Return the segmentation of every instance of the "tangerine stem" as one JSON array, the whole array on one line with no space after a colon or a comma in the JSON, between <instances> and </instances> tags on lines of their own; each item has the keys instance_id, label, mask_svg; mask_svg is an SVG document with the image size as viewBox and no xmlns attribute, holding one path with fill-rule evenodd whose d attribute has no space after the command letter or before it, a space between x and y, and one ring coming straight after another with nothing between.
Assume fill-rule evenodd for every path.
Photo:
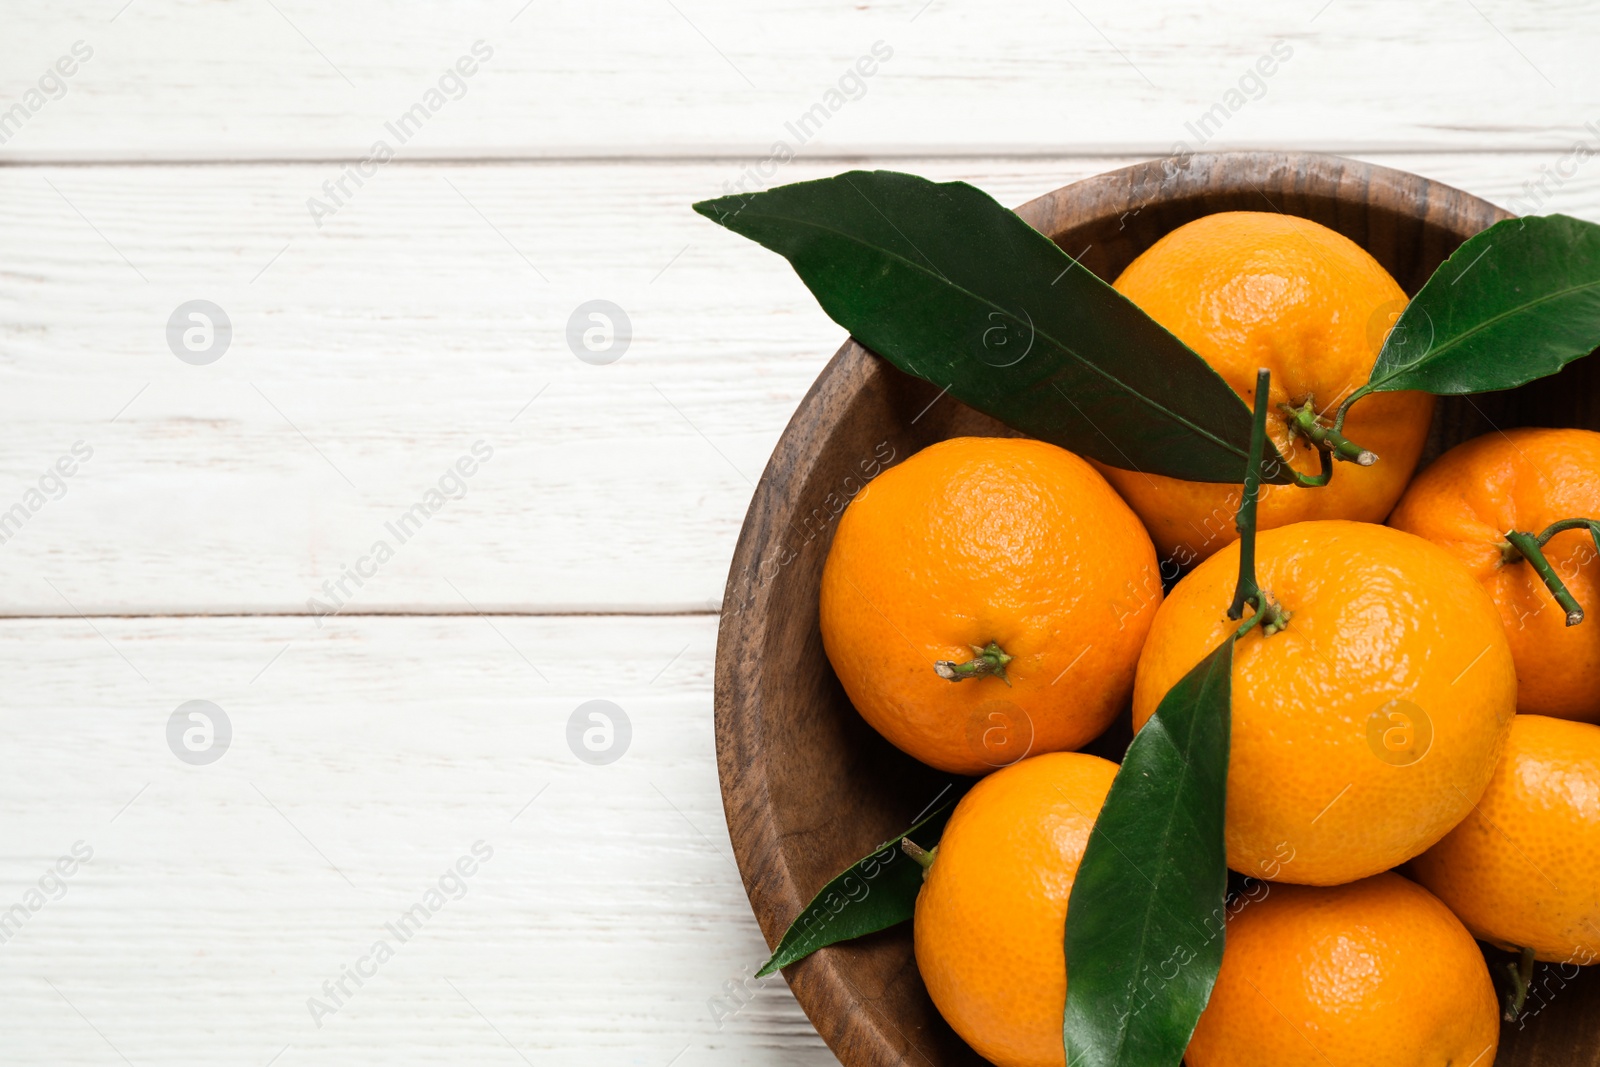
<instances>
[{"instance_id":1,"label":"tangerine stem","mask_svg":"<svg viewBox=\"0 0 1600 1067\"><path fill-rule=\"evenodd\" d=\"M1240 535L1240 564L1234 599L1227 612L1227 618L1239 620L1247 603L1255 608L1254 616L1236 631L1240 637L1259 621L1264 623L1263 633L1268 636L1281 630L1287 625L1289 617L1258 585L1255 570L1257 515L1266 434L1265 425L1270 384L1270 372L1262 367L1258 372L1249 457L1241 504L1236 515L1236 527Z\"/></svg>"},{"instance_id":2,"label":"tangerine stem","mask_svg":"<svg viewBox=\"0 0 1600 1067\"><path fill-rule=\"evenodd\" d=\"M1319 474L1315 476L1306 475L1298 471L1291 470L1294 480L1294 484L1303 488L1316 488L1326 486L1332 478L1334 456L1330 450L1318 449L1320 468Z\"/></svg>"},{"instance_id":3,"label":"tangerine stem","mask_svg":"<svg viewBox=\"0 0 1600 1067\"><path fill-rule=\"evenodd\" d=\"M1298 408L1288 404L1280 405L1280 409L1288 416L1291 430L1310 440L1320 451L1329 452L1337 459L1356 463L1361 466L1370 466L1378 461L1378 455L1352 442L1345 437L1338 426L1325 426L1315 411L1312 399L1307 397L1306 402Z\"/></svg>"},{"instance_id":4,"label":"tangerine stem","mask_svg":"<svg viewBox=\"0 0 1600 1067\"><path fill-rule=\"evenodd\" d=\"M1234 597L1227 613L1230 619L1240 619L1246 604L1257 601L1260 595L1255 572L1255 537L1261 473L1261 463L1265 442L1265 422L1270 384L1270 372L1264 368L1258 370L1250 445L1241 504L1236 514L1236 528L1240 535L1239 573Z\"/></svg>"},{"instance_id":5,"label":"tangerine stem","mask_svg":"<svg viewBox=\"0 0 1600 1067\"><path fill-rule=\"evenodd\" d=\"M900 844L903 852L918 863L923 868L925 878L926 873L931 867L936 858L937 846L930 850L921 847L906 837L902 837Z\"/></svg>"},{"instance_id":6,"label":"tangerine stem","mask_svg":"<svg viewBox=\"0 0 1600 1067\"><path fill-rule=\"evenodd\" d=\"M1014 658L1004 652L994 640L984 647L973 646L974 658L964 663L948 660L936 661L934 671L942 678L954 682L991 675L997 677L1009 686L1010 682L1006 672L1006 666Z\"/></svg>"},{"instance_id":7,"label":"tangerine stem","mask_svg":"<svg viewBox=\"0 0 1600 1067\"><path fill-rule=\"evenodd\" d=\"M1253 611L1236 630L1233 636L1234 640L1241 638L1264 619L1264 614L1259 611Z\"/></svg>"},{"instance_id":8,"label":"tangerine stem","mask_svg":"<svg viewBox=\"0 0 1600 1067\"><path fill-rule=\"evenodd\" d=\"M1337 412L1332 427L1333 431L1342 433L1342 429L1349 409L1356 401L1372 391L1370 382L1356 390L1342 403Z\"/></svg>"},{"instance_id":9,"label":"tangerine stem","mask_svg":"<svg viewBox=\"0 0 1600 1067\"><path fill-rule=\"evenodd\" d=\"M1571 626L1581 623L1584 618L1583 610L1561 580L1543 553L1541 539L1531 534L1513 530L1505 535L1511 551L1505 553L1509 562L1519 557L1527 561L1543 581L1560 607L1566 612L1566 625ZM1545 541L1557 531L1552 527L1546 531Z\"/></svg>"},{"instance_id":10,"label":"tangerine stem","mask_svg":"<svg viewBox=\"0 0 1600 1067\"><path fill-rule=\"evenodd\" d=\"M1504 1021L1509 1022L1516 1021L1525 1005L1528 992L1532 982L1535 953L1531 947L1525 947L1520 950L1518 963L1505 965L1510 981L1510 988L1505 991Z\"/></svg>"},{"instance_id":11,"label":"tangerine stem","mask_svg":"<svg viewBox=\"0 0 1600 1067\"><path fill-rule=\"evenodd\" d=\"M1541 548L1552 538L1559 533L1572 529L1587 528L1595 540L1597 551L1600 551L1600 520L1584 518L1572 518L1553 523L1534 538Z\"/></svg>"}]
</instances>

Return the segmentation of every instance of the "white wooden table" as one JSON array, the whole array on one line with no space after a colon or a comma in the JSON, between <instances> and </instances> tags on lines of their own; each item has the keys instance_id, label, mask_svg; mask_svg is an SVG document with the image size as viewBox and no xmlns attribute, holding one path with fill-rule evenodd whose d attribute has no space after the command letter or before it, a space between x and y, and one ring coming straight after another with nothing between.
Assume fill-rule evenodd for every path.
<instances>
[{"instance_id":1,"label":"white wooden table","mask_svg":"<svg viewBox=\"0 0 1600 1067\"><path fill-rule=\"evenodd\" d=\"M290 0L0 1L0 552L0 1061L23 1064L822 1064L832 1061L780 980L750 980L764 953L729 851L714 767L710 701L716 617L725 571L752 486L788 416L841 338L782 261L691 213L692 200L875 164L974 181L1009 203L1177 145L1335 150L1422 172L1519 209L1600 215L1600 145L1600 81L1591 57L1600 11L1586 2L1308 0L1304 3L914 0L734 4L731 0L514 0L438 5ZM591 299L624 308L633 337L614 363L581 360L567 342L569 317ZM575 709L598 698L624 709L632 739L613 763L581 762L567 740ZM220 707L232 734L225 751L198 734L169 745L169 720L193 699ZM223 309L232 336L196 334L169 346L168 318L195 299Z\"/></svg>"}]
</instances>

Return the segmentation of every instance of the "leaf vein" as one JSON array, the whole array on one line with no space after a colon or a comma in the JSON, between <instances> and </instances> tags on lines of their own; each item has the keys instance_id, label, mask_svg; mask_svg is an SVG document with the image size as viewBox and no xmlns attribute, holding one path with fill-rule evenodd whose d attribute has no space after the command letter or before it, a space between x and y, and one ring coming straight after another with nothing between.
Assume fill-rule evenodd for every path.
<instances>
[{"instance_id":1,"label":"leaf vein","mask_svg":"<svg viewBox=\"0 0 1600 1067\"><path fill-rule=\"evenodd\" d=\"M1516 306L1485 319L1437 348L1430 348L1408 363L1395 365L1381 378L1374 379L1368 383L1376 391L1381 391L1381 385L1429 360L1440 358L1440 353L1446 353L1460 346L1474 336L1508 319L1524 314L1541 305L1560 298L1600 287L1600 279L1555 291Z\"/></svg>"}]
</instances>

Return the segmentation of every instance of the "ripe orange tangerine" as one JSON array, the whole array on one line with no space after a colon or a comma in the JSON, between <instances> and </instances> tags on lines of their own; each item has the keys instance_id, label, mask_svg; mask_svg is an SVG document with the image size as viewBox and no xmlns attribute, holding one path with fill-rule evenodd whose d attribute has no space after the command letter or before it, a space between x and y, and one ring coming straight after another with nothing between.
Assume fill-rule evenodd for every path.
<instances>
[{"instance_id":1,"label":"ripe orange tangerine","mask_svg":"<svg viewBox=\"0 0 1600 1067\"><path fill-rule=\"evenodd\" d=\"M916 904L913 928L917 965L936 1007L961 1037L997 1067L1064 1067L1063 1025L1067 980L1064 944L1065 917L1074 879L1091 831L1118 769L1115 763L1084 753L1053 753L1027 759L983 778L959 803L944 832Z\"/></svg>"},{"instance_id":2,"label":"ripe orange tangerine","mask_svg":"<svg viewBox=\"0 0 1600 1067\"><path fill-rule=\"evenodd\" d=\"M1468 571L1445 550L1420 538L1374 524L1327 520L1294 524L1257 535L1257 581L1290 616L1286 628L1269 636L1259 624L1237 642L1233 660L1231 750L1227 787L1226 836L1229 867L1266 879L1317 885L1345 883L1395 867L1439 840L1472 809L1492 775L1515 709L1515 678L1509 646L1493 603ZM1175 587L1157 614L1139 664L1133 707L1135 728L1142 727L1167 691L1239 625L1225 616L1238 575L1238 542L1201 564Z\"/></svg>"},{"instance_id":3,"label":"ripe orange tangerine","mask_svg":"<svg viewBox=\"0 0 1600 1067\"><path fill-rule=\"evenodd\" d=\"M1422 472L1410 486L1389 520L1391 525L1438 543L1466 565L1490 594L1499 609L1517 666L1520 712L1595 722L1600 720L1600 560L1589 532L1577 529L1556 534L1543 548L1544 555L1578 603L1593 614L1589 622L1568 627L1565 613L1530 564L1509 549L1505 534L1513 530L1537 534L1557 521L1578 517L1600 518L1600 433L1585 430L1525 428L1487 434L1451 449Z\"/></svg>"},{"instance_id":4,"label":"ripe orange tangerine","mask_svg":"<svg viewBox=\"0 0 1600 1067\"><path fill-rule=\"evenodd\" d=\"M1416 878L1443 899L1477 936L1508 948L1533 948L1537 959L1586 965L1600 960L1600 726L1539 716L1517 715L1504 755L1487 791L1464 821L1411 865Z\"/></svg>"},{"instance_id":5,"label":"ripe orange tangerine","mask_svg":"<svg viewBox=\"0 0 1600 1067\"><path fill-rule=\"evenodd\" d=\"M1293 433L1284 407L1304 407L1330 418L1340 402L1367 380L1387 331L1407 304L1405 292L1370 254L1343 235L1308 219L1272 212L1238 211L1207 215L1172 231L1138 257L1115 282L1116 288L1200 355L1251 405L1259 368L1272 372L1268 434L1293 468L1311 476L1320 470L1317 448ZM1419 391L1372 394L1351 407L1343 434L1380 458L1370 466L1341 462L1327 487L1262 485L1258 530L1319 518L1382 522L1404 489L1423 449L1435 398ZM1100 467L1146 525L1164 561L1178 569L1204 559L1238 537L1232 521L1240 501L1240 486L1197 482Z\"/></svg>"},{"instance_id":6,"label":"ripe orange tangerine","mask_svg":"<svg viewBox=\"0 0 1600 1067\"><path fill-rule=\"evenodd\" d=\"M1483 958L1466 929L1435 896L1397 874L1385 873L1351 884L1328 888L1274 885L1266 898L1248 904L1228 920L1222 965L1213 993L1193 1036L1184 1062L1196 1067L1491 1067L1498 1044L1499 1022L1495 992Z\"/></svg>"},{"instance_id":7,"label":"ripe orange tangerine","mask_svg":"<svg viewBox=\"0 0 1600 1067\"><path fill-rule=\"evenodd\" d=\"M845 509L821 575L820 620L825 651L848 696L867 722L905 753L947 772L981 774L1034 753L1078 748L1101 733L1127 701L1140 648L1162 597L1153 545L1134 514L1090 464L1057 446L1019 438L956 438L930 446L880 475Z\"/></svg>"}]
</instances>

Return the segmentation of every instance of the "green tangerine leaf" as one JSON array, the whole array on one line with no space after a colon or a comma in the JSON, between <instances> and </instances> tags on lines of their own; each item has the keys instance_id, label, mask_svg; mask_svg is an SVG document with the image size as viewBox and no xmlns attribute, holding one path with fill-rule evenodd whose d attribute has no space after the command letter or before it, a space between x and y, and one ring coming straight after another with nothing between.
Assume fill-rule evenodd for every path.
<instances>
[{"instance_id":1,"label":"green tangerine leaf","mask_svg":"<svg viewBox=\"0 0 1600 1067\"><path fill-rule=\"evenodd\" d=\"M1420 390L1446 396L1508 389L1551 374L1600 346L1600 226L1565 215L1504 219L1466 241L1437 270L1407 306L1383 344L1368 381L1358 394L1402 390Z\"/></svg>"},{"instance_id":2,"label":"green tangerine leaf","mask_svg":"<svg viewBox=\"0 0 1600 1067\"><path fill-rule=\"evenodd\" d=\"M1071 1067L1177 1067L1221 968L1227 871L1223 828L1230 735L1231 668L1236 635L1231 635L1172 688L1132 742L1093 829L1069 899L1065 933L1067 988L1064 1019L1066 1058Z\"/></svg>"},{"instance_id":3,"label":"green tangerine leaf","mask_svg":"<svg viewBox=\"0 0 1600 1067\"><path fill-rule=\"evenodd\" d=\"M950 797L908 830L887 841L825 884L785 931L770 959L758 970L756 977L765 977L823 947L888 928L911 919L923 880L923 866L902 851L901 841L910 836L916 844L930 849L936 844L959 797Z\"/></svg>"},{"instance_id":4,"label":"green tangerine leaf","mask_svg":"<svg viewBox=\"0 0 1600 1067\"><path fill-rule=\"evenodd\" d=\"M987 194L963 182L940 183L893 171L852 171L834 177L696 203L694 210L786 257L830 317L889 363L1027 434L1113 466L1197 481L1237 483L1250 437L1250 408L1203 359L1116 290ZM1293 474L1273 449L1267 467L1275 483L1291 482Z\"/></svg>"}]
</instances>

